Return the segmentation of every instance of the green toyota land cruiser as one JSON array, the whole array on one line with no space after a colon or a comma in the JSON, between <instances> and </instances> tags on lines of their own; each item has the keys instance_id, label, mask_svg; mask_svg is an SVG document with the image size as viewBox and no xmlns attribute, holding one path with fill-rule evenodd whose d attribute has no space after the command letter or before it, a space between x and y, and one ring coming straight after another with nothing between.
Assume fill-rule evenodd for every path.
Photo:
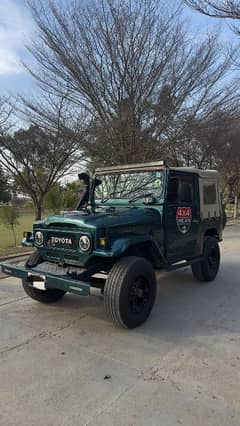
<instances>
[{"instance_id":1,"label":"green toyota land cruiser","mask_svg":"<svg viewBox=\"0 0 240 426\"><path fill-rule=\"evenodd\" d=\"M223 215L219 191L218 172L211 170L200 170L192 168L180 168L167 167L163 161L154 162L96 169L94 174L82 173L78 176L84 183L84 189L75 211L65 212L34 223L32 239L36 249L30 257L24 267L2 263L2 271L6 274L21 278L25 292L32 298L43 303L55 302L69 292L84 296L98 293L103 295L105 309L108 317L116 323L127 328L137 327L147 319L154 305L156 290L155 270L164 269L170 271L190 264L195 279L202 281L213 281L218 273L220 261L219 243L222 239Z\"/></svg>"}]
</instances>

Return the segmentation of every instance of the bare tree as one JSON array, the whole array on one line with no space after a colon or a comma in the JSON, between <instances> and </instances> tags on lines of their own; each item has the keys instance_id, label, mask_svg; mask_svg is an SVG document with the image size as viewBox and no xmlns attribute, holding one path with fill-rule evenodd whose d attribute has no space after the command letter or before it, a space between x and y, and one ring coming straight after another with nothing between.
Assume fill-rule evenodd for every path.
<instances>
[{"instance_id":1,"label":"bare tree","mask_svg":"<svg viewBox=\"0 0 240 426\"><path fill-rule=\"evenodd\" d=\"M31 8L35 22L39 31L39 38L28 47L37 64L37 70L27 67L44 93L48 93L57 98L64 93L71 108L72 124L76 131L79 121L79 111L85 111L86 132L82 146L87 156L93 160L111 164L123 163L165 156L176 161L176 146L181 143L186 126L197 117L208 118L216 108L226 110L233 105L237 87L224 83L224 79L228 73L230 65L230 58L222 56L216 36L208 36L198 43L187 35L186 29L181 17L181 9L172 10L164 6L165 2L157 0L105 0L86 2L76 1L67 6L61 7L52 0L46 6L46 2L36 1L31 2ZM24 100L29 112L38 113L38 118L45 116L48 122L52 122L52 116L43 108L35 107L35 103Z\"/></svg>"},{"instance_id":2,"label":"bare tree","mask_svg":"<svg viewBox=\"0 0 240 426\"><path fill-rule=\"evenodd\" d=\"M8 177L3 171L1 167L0 168L0 203L3 202L5 203L6 202L10 201L11 197L10 186L8 182Z\"/></svg>"},{"instance_id":3,"label":"bare tree","mask_svg":"<svg viewBox=\"0 0 240 426\"><path fill-rule=\"evenodd\" d=\"M220 172L222 183L223 194L234 196L234 218L238 218L238 212L240 193L240 154L239 145L240 135L239 116L234 121L230 122L227 127L219 137L215 151L216 167Z\"/></svg>"},{"instance_id":4,"label":"bare tree","mask_svg":"<svg viewBox=\"0 0 240 426\"><path fill-rule=\"evenodd\" d=\"M215 110L208 118L203 120L199 118L197 118L189 123L189 126L186 126L184 135L183 133L181 148L179 145L176 155L182 165L191 166L201 168L218 168L218 160L223 157L223 151L225 154L225 147L229 141L230 136L234 127L238 124L239 118L239 114L237 115L235 111L227 111Z\"/></svg>"},{"instance_id":5,"label":"bare tree","mask_svg":"<svg viewBox=\"0 0 240 426\"><path fill-rule=\"evenodd\" d=\"M11 128L12 124L10 121L10 119L12 112L12 106L11 108L9 99L3 96L1 96L0 99L0 135L2 135L4 134Z\"/></svg>"},{"instance_id":6,"label":"bare tree","mask_svg":"<svg viewBox=\"0 0 240 426\"><path fill-rule=\"evenodd\" d=\"M183 0L187 5L199 12L211 17L216 18L235 20L240 20L240 4L239 0ZM240 34L240 30L238 26L234 25L232 27L235 32L239 35Z\"/></svg>"},{"instance_id":7,"label":"bare tree","mask_svg":"<svg viewBox=\"0 0 240 426\"><path fill-rule=\"evenodd\" d=\"M192 7L198 11L212 17L236 19L240 19L240 4L238 0L185 0L185 4L186 3L191 7Z\"/></svg>"},{"instance_id":8,"label":"bare tree","mask_svg":"<svg viewBox=\"0 0 240 426\"><path fill-rule=\"evenodd\" d=\"M240 156L239 143L240 137L239 114L219 111L217 111L207 120L196 120L186 129L185 138L182 145L182 150L177 152L180 163L189 166L194 166L200 168L207 168L219 170L220 175L221 191L223 195L224 204L228 204L229 195L235 198L235 216L237 217L240 189Z\"/></svg>"}]
</instances>

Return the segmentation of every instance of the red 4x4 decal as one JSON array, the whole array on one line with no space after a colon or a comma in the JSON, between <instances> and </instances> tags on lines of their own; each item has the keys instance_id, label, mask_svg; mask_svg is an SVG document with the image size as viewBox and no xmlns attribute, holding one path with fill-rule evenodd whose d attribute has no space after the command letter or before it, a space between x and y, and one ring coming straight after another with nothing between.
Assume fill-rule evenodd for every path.
<instances>
[{"instance_id":1,"label":"red 4x4 decal","mask_svg":"<svg viewBox=\"0 0 240 426\"><path fill-rule=\"evenodd\" d=\"M180 218L191 218L192 216L192 212L191 207L178 207L177 210L177 216L175 217Z\"/></svg>"},{"instance_id":2,"label":"red 4x4 decal","mask_svg":"<svg viewBox=\"0 0 240 426\"><path fill-rule=\"evenodd\" d=\"M177 210L176 215L176 219L178 230L183 234L184 234L188 232L191 226L192 218L192 211L191 207L178 207Z\"/></svg>"}]
</instances>

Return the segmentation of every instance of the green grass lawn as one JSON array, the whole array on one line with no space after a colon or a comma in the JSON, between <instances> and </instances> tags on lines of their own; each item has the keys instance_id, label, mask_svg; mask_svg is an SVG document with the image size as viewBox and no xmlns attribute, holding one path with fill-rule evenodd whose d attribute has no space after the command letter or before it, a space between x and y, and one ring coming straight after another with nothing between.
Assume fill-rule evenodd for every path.
<instances>
[{"instance_id":1,"label":"green grass lawn","mask_svg":"<svg viewBox=\"0 0 240 426\"><path fill-rule=\"evenodd\" d=\"M17 242L18 247L14 249L14 241L11 229L7 228L6 226L1 223L0 224L0 256L4 256L4 255L21 251L28 251L31 249L27 248L23 248L21 247L21 243L23 236L23 231L30 231L32 230L32 226L34 219L34 214L35 213L32 212L28 213L22 213L19 218L19 224L16 228Z\"/></svg>"}]
</instances>

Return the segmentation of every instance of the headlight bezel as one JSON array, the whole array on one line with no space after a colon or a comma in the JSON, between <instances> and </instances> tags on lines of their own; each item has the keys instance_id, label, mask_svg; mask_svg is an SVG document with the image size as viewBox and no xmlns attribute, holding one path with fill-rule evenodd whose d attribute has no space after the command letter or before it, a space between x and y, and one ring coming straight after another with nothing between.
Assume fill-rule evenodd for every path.
<instances>
[{"instance_id":1,"label":"headlight bezel","mask_svg":"<svg viewBox=\"0 0 240 426\"><path fill-rule=\"evenodd\" d=\"M42 246L44 242L44 236L43 232L39 231L36 231L36 232L34 236L34 241L37 246ZM42 240L38 241L38 237L42 238L40 239Z\"/></svg>"},{"instance_id":2,"label":"headlight bezel","mask_svg":"<svg viewBox=\"0 0 240 426\"><path fill-rule=\"evenodd\" d=\"M83 253L87 253L91 251L92 247L92 240L90 236L86 234L82 234L79 238L79 243L78 243L80 251ZM87 241L87 243L86 247L85 247L81 245L81 241L82 241L85 240L84 245Z\"/></svg>"}]
</instances>

